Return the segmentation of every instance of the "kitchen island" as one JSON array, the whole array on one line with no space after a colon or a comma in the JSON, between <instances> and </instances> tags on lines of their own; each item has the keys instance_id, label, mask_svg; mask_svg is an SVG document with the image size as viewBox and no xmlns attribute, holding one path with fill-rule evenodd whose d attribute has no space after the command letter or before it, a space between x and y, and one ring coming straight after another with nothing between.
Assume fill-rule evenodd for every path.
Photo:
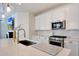
<instances>
[{"instance_id":1,"label":"kitchen island","mask_svg":"<svg viewBox=\"0 0 79 59\"><path fill-rule=\"evenodd\" d=\"M48 44L44 43L46 44L39 43L41 44L36 44L28 46L23 45L19 43L20 44L13 43L15 42L11 39L0 39L0 56L68 56L71 50L69 49L64 48L52 45L52 46ZM40 49L38 48L42 48L43 49ZM45 48L42 47L44 46ZM47 48L46 49L46 47L47 47ZM50 47L51 47L51 48L50 49ZM51 49L53 50L50 50Z\"/></svg>"}]
</instances>

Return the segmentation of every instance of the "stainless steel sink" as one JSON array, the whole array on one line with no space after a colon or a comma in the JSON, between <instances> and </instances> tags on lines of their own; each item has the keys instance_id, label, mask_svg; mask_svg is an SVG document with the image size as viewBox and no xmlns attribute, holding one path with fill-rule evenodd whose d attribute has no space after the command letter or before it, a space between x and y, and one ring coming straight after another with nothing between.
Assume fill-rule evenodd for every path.
<instances>
[{"instance_id":1,"label":"stainless steel sink","mask_svg":"<svg viewBox=\"0 0 79 59\"><path fill-rule=\"evenodd\" d=\"M24 45L29 46L37 43L31 41L25 40L23 40L18 42Z\"/></svg>"}]
</instances>

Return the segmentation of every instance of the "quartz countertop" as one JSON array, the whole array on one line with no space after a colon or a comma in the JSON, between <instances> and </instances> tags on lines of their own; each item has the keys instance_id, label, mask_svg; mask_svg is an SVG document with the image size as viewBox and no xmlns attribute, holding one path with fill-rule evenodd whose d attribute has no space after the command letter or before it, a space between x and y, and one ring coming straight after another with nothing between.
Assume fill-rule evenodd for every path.
<instances>
[{"instance_id":1,"label":"quartz countertop","mask_svg":"<svg viewBox=\"0 0 79 59\"><path fill-rule=\"evenodd\" d=\"M61 50L62 52L62 49L64 48L53 45L45 43L41 43L37 44L31 46L37 49L47 53L53 56L56 56Z\"/></svg>"},{"instance_id":2,"label":"quartz countertop","mask_svg":"<svg viewBox=\"0 0 79 59\"><path fill-rule=\"evenodd\" d=\"M52 56L53 54L49 54L50 53L45 52L34 47L33 47L34 45L31 46L26 46L19 43L19 44L14 43L12 39L0 39L0 56ZM66 48L61 48L61 47L54 46L52 45L52 48L55 48L53 50L55 50L54 53L56 53L56 54L54 54L55 56L68 56L71 50ZM47 43L46 46L47 48L44 48L44 49L47 49L48 51L49 52L49 49L50 47L47 47L48 45ZM40 47L42 47L42 44L40 43ZM54 52L52 50L50 51L52 53ZM58 48L59 52L56 51ZM38 45L38 44L35 44L35 45ZM61 49L62 49L62 50ZM55 52L56 51L56 52ZM57 53L56 52L57 52Z\"/></svg>"}]
</instances>

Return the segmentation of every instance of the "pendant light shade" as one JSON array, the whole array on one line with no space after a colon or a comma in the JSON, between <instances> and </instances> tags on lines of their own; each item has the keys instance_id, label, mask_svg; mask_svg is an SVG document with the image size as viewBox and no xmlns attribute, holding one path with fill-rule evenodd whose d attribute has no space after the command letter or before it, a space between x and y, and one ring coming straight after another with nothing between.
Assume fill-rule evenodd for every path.
<instances>
[{"instance_id":1,"label":"pendant light shade","mask_svg":"<svg viewBox=\"0 0 79 59\"><path fill-rule=\"evenodd\" d=\"M8 3L7 5L7 12L11 12L11 9Z\"/></svg>"},{"instance_id":2,"label":"pendant light shade","mask_svg":"<svg viewBox=\"0 0 79 59\"><path fill-rule=\"evenodd\" d=\"M5 15L3 13L2 16L3 20L5 17Z\"/></svg>"}]
</instances>

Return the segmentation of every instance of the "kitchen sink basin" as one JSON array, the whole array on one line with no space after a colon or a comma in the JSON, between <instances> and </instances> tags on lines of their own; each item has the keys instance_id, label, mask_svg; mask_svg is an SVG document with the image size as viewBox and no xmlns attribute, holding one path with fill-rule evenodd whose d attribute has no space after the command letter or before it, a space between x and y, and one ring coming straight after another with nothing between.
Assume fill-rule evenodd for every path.
<instances>
[{"instance_id":1,"label":"kitchen sink basin","mask_svg":"<svg viewBox=\"0 0 79 59\"><path fill-rule=\"evenodd\" d=\"M18 42L24 45L29 46L37 43L27 40L23 40Z\"/></svg>"}]
</instances>

